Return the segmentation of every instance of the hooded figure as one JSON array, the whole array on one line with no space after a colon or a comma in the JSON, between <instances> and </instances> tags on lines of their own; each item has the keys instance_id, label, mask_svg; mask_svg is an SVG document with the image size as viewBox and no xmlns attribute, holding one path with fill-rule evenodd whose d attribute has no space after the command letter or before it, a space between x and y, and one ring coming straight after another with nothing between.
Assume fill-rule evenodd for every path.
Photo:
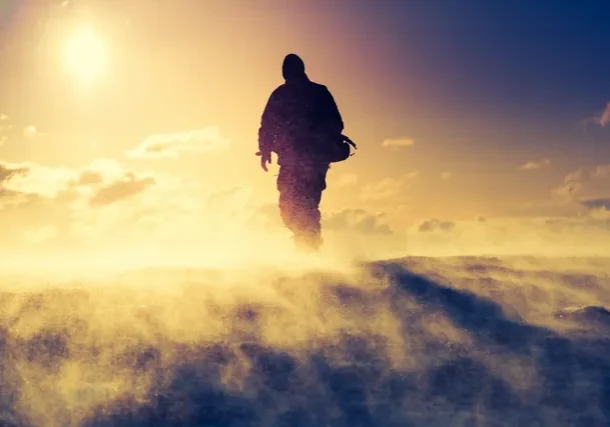
<instances>
[{"instance_id":1,"label":"hooded figure","mask_svg":"<svg viewBox=\"0 0 610 427\"><path fill-rule=\"evenodd\" d=\"M280 214L285 225L294 235L295 243L298 249L317 250L322 243L319 205L322 193L326 188L326 176L330 163L324 149L328 144L329 139L341 135L343 128L343 122L333 97L325 86L310 81L305 71L305 65L301 58L294 54L289 54L283 59L282 72L285 82L273 91L263 112L258 136L259 152L262 168L267 172L267 163L271 163L271 152L277 153L280 168L277 182Z\"/></svg>"}]
</instances>

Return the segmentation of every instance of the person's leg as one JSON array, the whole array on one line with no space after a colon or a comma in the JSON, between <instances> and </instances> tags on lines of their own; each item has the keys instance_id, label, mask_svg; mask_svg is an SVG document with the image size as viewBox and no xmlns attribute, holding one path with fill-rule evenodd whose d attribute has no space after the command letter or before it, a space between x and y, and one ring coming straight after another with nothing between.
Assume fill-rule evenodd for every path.
<instances>
[{"instance_id":1,"label":"person's leg","mask_svg":"<svg viewBox=\"0 0 610 427\"><path fill-rule=\"evenodd\" d=\"M295 183L296 172L293 168L286 166L281 166L279 172L277 183L277 188L279 192L279 206L280 216L285 226L294 234L298 233L297 212L297 205Z\"/></svg>"},{"instance_id":2,"label":"person's leg","mask_svg":"<svg viewBox=\"0 0 610 427\"><path fill-rule=\"evenodd\" d=\"M295 243L298 249L311 250L316 250L322 245L321 228L321 214L319 209L322 193L326 186L326 177L328 166L319 165L305 167L289 168L284 167L280 169L280 174L278 178L278 189L280 193L279 204L281 217L286 227L294 233Z\"/></svg>"}]
</instances>

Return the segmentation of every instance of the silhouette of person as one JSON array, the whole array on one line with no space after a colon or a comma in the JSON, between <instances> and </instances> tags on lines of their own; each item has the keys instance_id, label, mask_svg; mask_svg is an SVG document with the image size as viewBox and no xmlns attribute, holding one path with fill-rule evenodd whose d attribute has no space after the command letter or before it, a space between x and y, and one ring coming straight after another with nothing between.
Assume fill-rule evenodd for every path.
<instances>
[{"instance_id":1,"label":"silhouette of person","mask_svg":"<svg viewBox=\"0 0 610 427\"><path fill-rule=\"evenodd\" d=\"M283 59L282 72L285 82L273 91L263 112L258 136L259 150L263 171L267 171L267 164L271 162L271 152L276 153L280 167L277 181L280 214L284 224L293 234L294 242L298 250L315 251L322 245L320 204L322 193L326 188L326 177L330 162L324 151L324 146L329 144L329 138L340 136L343 130L344 124L334 99L326 86L311 81L306 74L304 63L300 57L294 54L289 54Z\"/></svg>"}]
</instances>

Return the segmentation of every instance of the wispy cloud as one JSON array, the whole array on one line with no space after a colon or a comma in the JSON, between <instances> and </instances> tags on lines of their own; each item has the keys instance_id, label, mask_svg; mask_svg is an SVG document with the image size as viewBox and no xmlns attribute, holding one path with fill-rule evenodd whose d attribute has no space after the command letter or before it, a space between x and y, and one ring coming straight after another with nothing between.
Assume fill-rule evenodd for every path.
<instances>
[{"instance_id":1,"label":"wispy cloud","mask_svg":"<svg viewBox=\"0 0 610 427\"><path fill-rule=\"evenodd\" d=\"M452 173L450 172L442 172L440 175L443 180L446 180L452 177Z\"/></svg>"},{"instance_id":2,"label":"wispy cloud","mask_svg":"<svg viewBox=\"0 0 610 427\"><path fill-rule=\"evenodd\" d=\"M603 112L599 114L585 119L581 121L581 125L582 124L586 126L589 123L593 123L597 124L602 127L604 127L610 123L610 103L609 101Z\"/></svg>"},{"instance_id":3,"label":"wispy cloud","mask_svg":"<svg viewBox=\"0 0 610 427\"><path fill-rule=\"evenodd\" d=\"M525 170L536 170L541 169L545 167L547 167L551 164L551 160L549 159L543 159L539 161L534 161L528 162L521 166L520 169Z\"/></svg>"},{"instance_id":4,"label":"wispy cloud","mask_svg":"<svg viewBox=\"0 0 610 427\"><path fill-rule=\"evenodd\" d=\"M394 147L399 148L406 147L410 147L414 145L414 140L404 137L401 137L397 138L390 138L386 139L381 143L382 147Z\"/></svg>"},{"instance_id":5,"label":"wispy cloud","mask_svg":"<svg viewBox=\"0 0 610 427\"><path fill-rule=\"evenodd\" d=\"M610 123L610 103L609 101L606 107L599 120L599 124L603 127L604 127Z\"/></svg>"},{"instance_id":6,"label":"wispy cloud","mask_svg":"<svg viewBox=\"0 0 610 427\"><path fill-rule=\"evenodd\" d=\"M127 152L127 156L133 158L178 158L180 154L185 152L198 153L226 148L229 144L228 140L221 137L218 127L209 127L202 129L175 133L152 135L148 137L136 148Z\"/></svg>"}]
</instances>

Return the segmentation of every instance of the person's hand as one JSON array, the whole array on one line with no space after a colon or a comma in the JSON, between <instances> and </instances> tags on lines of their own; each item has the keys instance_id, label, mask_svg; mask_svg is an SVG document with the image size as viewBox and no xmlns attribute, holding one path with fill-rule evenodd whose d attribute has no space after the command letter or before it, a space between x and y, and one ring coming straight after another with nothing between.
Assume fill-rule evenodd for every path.
<instances>
[{"instance_id":1,"label":"person's hand","mask_svg":"<svg viewBox=\"0 0 610 427\"><path fill-rule=\"evenodd\" d=\"M262 169L266 172L268 171L267 164L271 164L271 153L263 153L259 151L259 152L256 153L256 155L261 157L261 165Z\"/></svg>"}]
</instances>

